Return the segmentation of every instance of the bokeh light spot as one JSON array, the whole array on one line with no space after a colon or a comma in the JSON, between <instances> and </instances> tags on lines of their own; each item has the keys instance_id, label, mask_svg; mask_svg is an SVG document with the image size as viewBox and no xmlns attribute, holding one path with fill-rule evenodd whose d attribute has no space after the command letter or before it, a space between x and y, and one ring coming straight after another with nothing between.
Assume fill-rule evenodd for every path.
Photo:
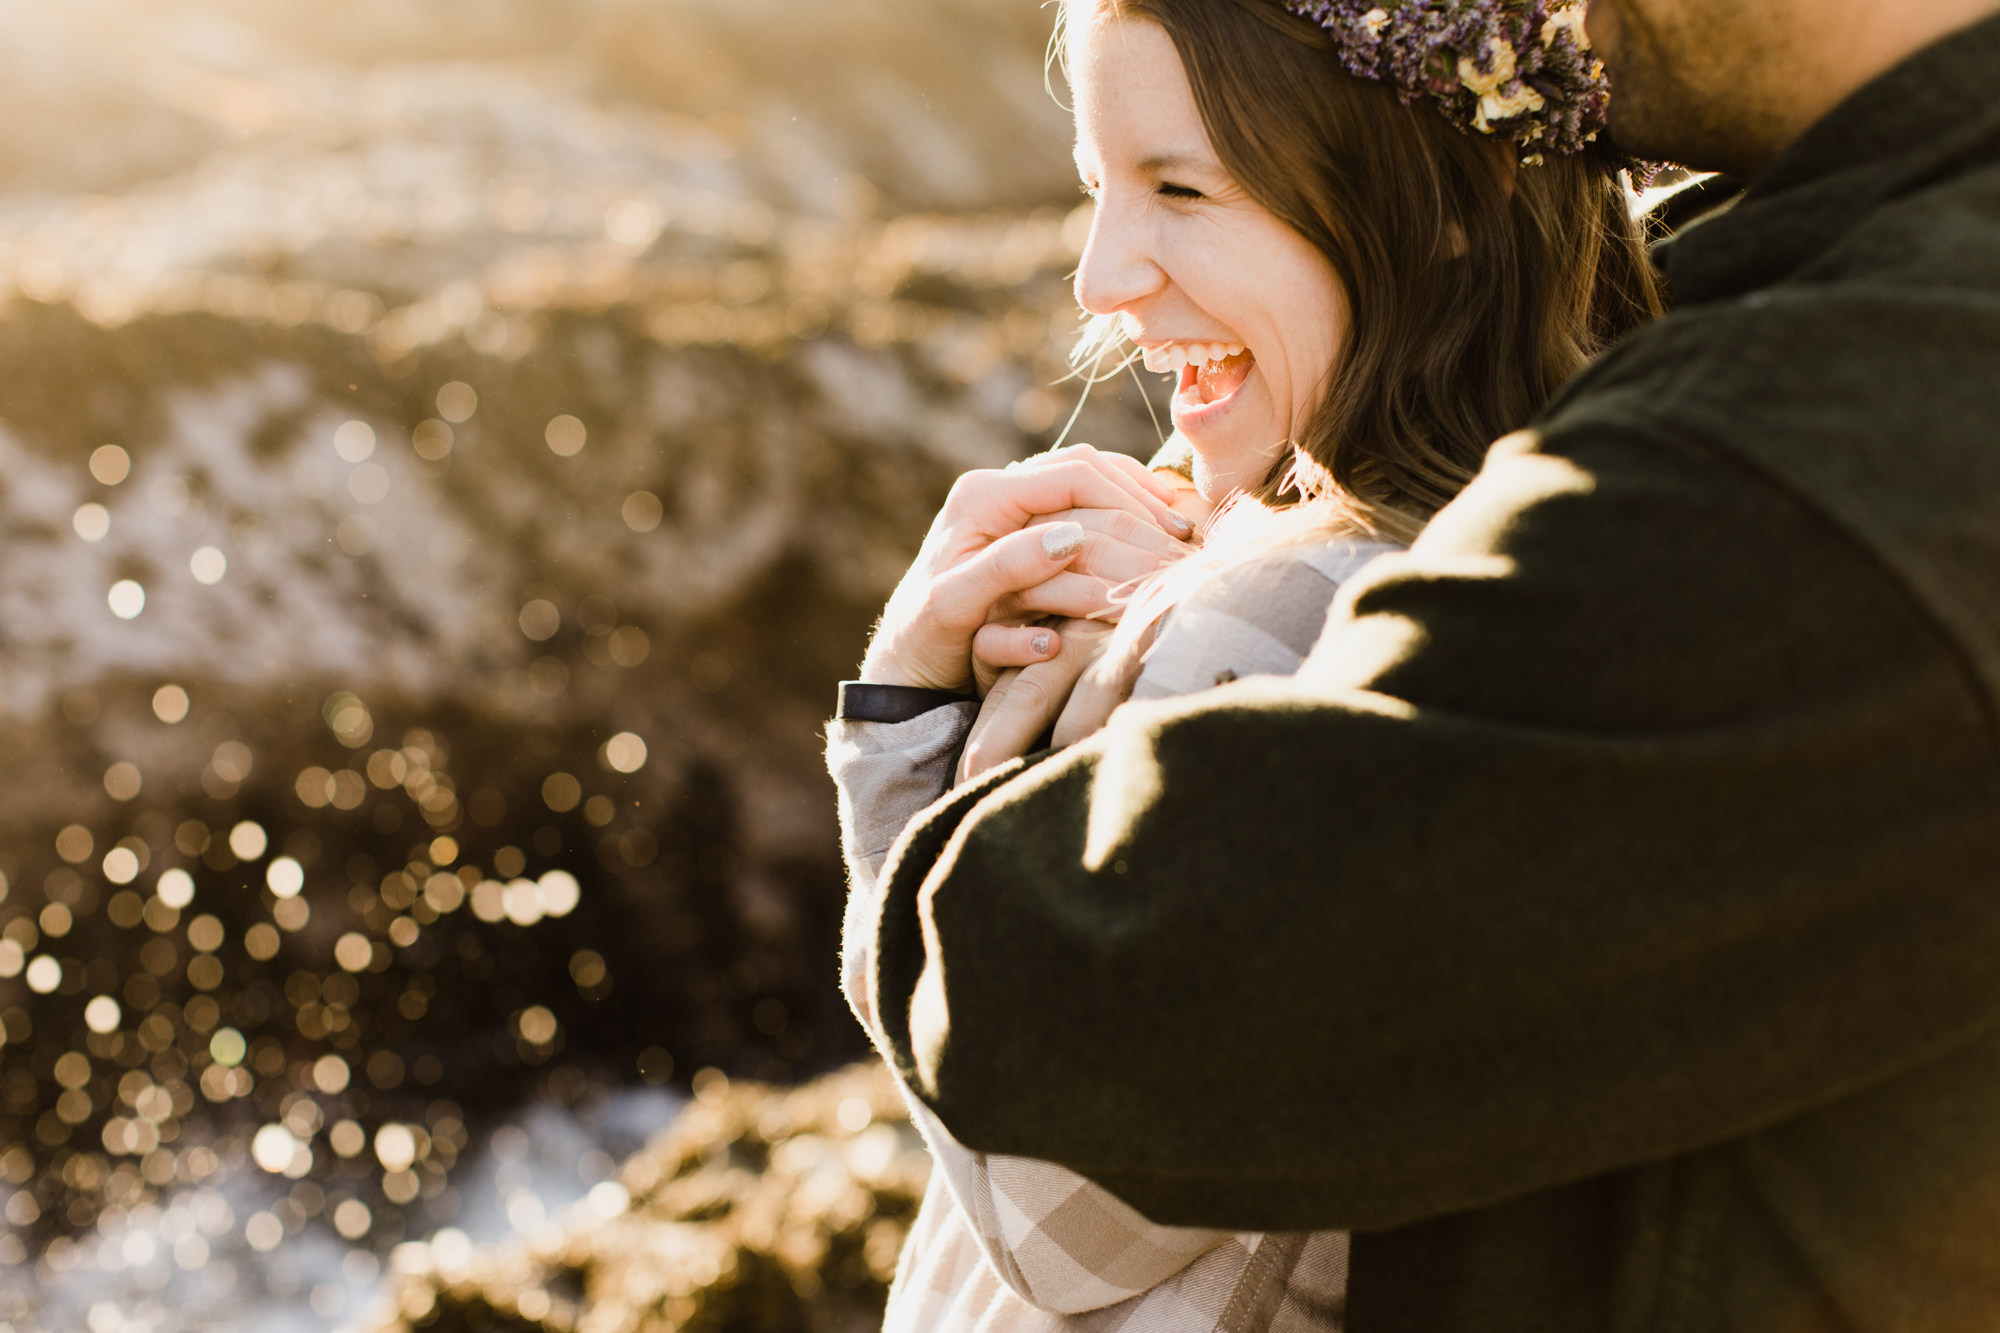
<instances>
[{"instance_id":1,"label":"bokeh light spot","mask_svg":"<svg viewBox=\"0 0 2000 1333\"><path fill-rule=\"evenodd\" d=\"M334 790L334 777L326 768L315 765L302 770L295 781L294 790L299 800L309 809L322 809L331 803Z\"/></svg>"},{"instance_id":2,"label":"bokeh light spot","mask_svg":"<svg viewBox=\"0 0 2000 1333\"><path fill-rule=\"evenodd\" d=\"M650 201L642 198L627 198L611 204L605 214L604 227L607 237L617 244L635 249L649 245L658 237L664 226L664 220L658 207Z\"/></svg>"},{"instance_id":3,"label":"bokeh light spot","mask_svg":"<svg viewBox=\"0 0 2000 1333\"><path fill-rule=\"evenodd\" d=\"M190 945L199 952L212 953L220 948L226 936L226 931L219 918L205 913L189 923L187 934Z\"/></svg>"},{"instance_id":4,"label":"bokeh light spot","mask_svg":"<svg viewBox=\"0 0 2000 1333\"><path fill-rule=\"evenodd\" d=\"M367 937L357 932L347 932L337 940L334 950L335 960L341 968L353 974L367 969L373 958L373 948Z\"/></svg>"},{"instance_id":5,"label":"bokeh light spot","mask_svg":"<svg viewBox=\"0 0 2000 1333\"><path fill-rule=\"evenodd\" d=\"M387 1172L407 1171L417 1158L417 1141L410 1127L396 1122L382 1125L375 1137L375 1150L377 1158Z\"/></svg>"},{"instance_id":6,"label":"bokeh light spot","mask_svg":"<svg viewBox=\"0 0 2000 1333\"><path fill-rule=\"evenodd\" d=\"M387 470L377 463L367 462L354 468L348 479L348 491L357 502L370 505L377 504L386 498L391 488L391 479Z\"/></svg>"},{"instance_id":7,"label":"bokeh light spot","mask_svg":"<svg viewBox=\"0 0 2000 1333\"><path fill-rule=\"evenodd\" d=\"M604 1220L615 1219L626 1212L630 1204L629 1190L617 1181L601 1181L590 1189L585 1200L586 1206L593 1215Z\"/></svg>"},{"instance_id":8,"label":"bokeh light spot","mask_svg":"<svg viewBox=\"0 0 2000 1333\"><path fill-rule=\"evenodd\" d=\"M156 893L159 901L176 910L183 909L192 903L195 895L195 882L185 870L176 868L167 871L161 875L156 886Z\"/></svg>"},{"instance_id":9,"label":"bokeh light spot","mask_svg":"<svg viewBox=\"0 0 2000 1333\"><path fill-rule=\"evenodd\" d=\"M323 707L323 715L330 729L341 743L349 749L359 749L373 737L373 720L365 704L352 693L341 691L330 696Z\"/></svg>"},{"instance_id":10,"label":"bokeh light spot","mask_svg":"<svg viewBox=\"0 0 2000 1333\"><path fill-rule=\"evenodd\" d=\"M342 769L332 775L331 803L336 809L353 810L362 804L366 795L366 782L361 774L350 769Z\"/></svg>"},{"instance_id":11,"label":"bokeh light spot","mask_svg":"<svg viewBox=\"0 0 2000 1333\"><path fill-rule=\"evenodd\" d=\"M477 920L489 923L496 923L508 917L505 906L505 886L498 881L484 880L474 887L470 894L470 910Z\"/></svg>"},{"instance_id":12,"label":"bokeh light spot","mask_svg":"<svg viewBox=\"0 0 2000 1333\"><path fill-rule=\"evenodd\" d=\"M549 775L542 784L543 799L548 808L557 813L565 813L575 808L582 798L582 786L575 777L565 772L557 772Z\"/></svg>"},{"instance_id":13,"label":"bokeh light spot","mask_svg":"<svg viewBox=\"0 0 2000 1333\"><path fill-rule=\"evenodd\" d=\"M87 542L95 543L104 539L108 534L110 527L110 513L102 504L91 502L80 506L72 515L72 527L78 537Z\"/></svg>"},{"instance_id":14,"label":"bokeh light spot","mask_svg":"<svg viewBox=\"0 0 2000 1333\"><path fill-rule=\"evenodd\" d=\"M448 423L460 424L470 419L477 411L478 395L470 385L462 381L451 381L442 386L437 393L436 400L439 416Z\"/></svg>"},{"instance_id":15,"label":"bokeh light spot","mask_svg":"<svg viewBox=\"0 0 2000 1333\"><path fill-rule=\"evenodd\" d=\"M284 1238L283 1223L270 1211L259 1211L251 1216L245 1226L245 1239L252 1249L260 1253L267 1253L277 1248ZM280 1126L267 1126L266 1130L275 1128L283 1132Z\"/></svg>"},{"instance_id":16,"label":"bokeh light spot","mask_svg":"<svg viewBox=\"0 0 2000 1333\"><path fill-rule=\"evenodd\" d=\"M603 957L594 950L582 949L572 955L569 964L569 969L572 979L579 988L587 990L601 985L609 973Z\"/></svg>"},{"instance_id":17,"label":"bokeh light spot","mask_svg":"<svg viewBox=\"0 0 2000 1333\"><path fill-rule=\"evenodd\" d=\"M170 725L179 723L187 717L190 705L189 696L183 688L174 684L168 684L160 687L155 691L152 702L153 711L159 720Z\"/></svg>"},{"instance_id":18,"label":"bokeh light spot","mask_svg":"<svg viewBox=\"0 0 2000 1333\"><path fill-rule=\"evenodd\" d=\"M261 824L246 820L236 824L229 833L228 844L232 853L241 861L255 861L263 856L268 846L268 836Z\"/></svg>"},{"instance_id":19,"label":"bokeh light spot","mask_svg":"<svg viewBox=\"0 0 2000 1333\"><path fill-rule=\"evenodd\" d=\"M107 995L95 996L86 1006L84 1015L86 1024L92 1032L102 1035L117 1031L122 1018L122 1011L117 999Z\"/></svg>"},{"instance_id":20,"label":"bokeh light spot","mask_svg":"<svg viewBox=\"0 0 2000 1333\"><path fill-rule=\"evenodd\" d=\"M580 885L574 876L566 871L558 869L545 872L537 882L538 895L543 913L550 917L563 917L573 911L580 901Z\"/></svg>"},{"instance_id":21,"label":"bokeh light spot","mask_svg":"<svg viewBox=\"0 0 2000 1333\"><path fill-rule=\"evenodd\" d=\"M351 1199L342 1202L334 1209L333 1220L336 1231L344 1238L350 1241L358 1241L367 1234L372 1224L372 1215L367 1205L359 1200Z\"/></svg>"},{"instance_id":22,"label":"bokeh light spot","mask_svg":"<svg viewBox=\"0 0 2000 1333\"><path fill-rule=\"evenodd\" d=\"M637 772L645 765L648 755L648 748L644 740L633 732L620 732L606 742L603 748L602 757L606 766L616 772L628 774Z\"/></svg>"},{"instance_id":23,"label":"bokeh light spot","mask_svg":"<svg viewBox=\"0 0 2000 1333\"><path fill-rule=\"evenodd\" d=\"M289 856L279 856L271 862L266 871L266 883L274 895L282 899L295 897L301 892L304 882L303 866L295 859Z\"/></svg>"},{"instance_id":24,"label":"bokeh light spot","mask_svg":"<svg viewBox=\"0 0 2000 1333\"><path fill-rule=\"evenodd\" d=\"M647 491L636 491L627 495L621 505L621 515L628 528L637 533L649 533L658 528L664 517L663 504L656 495Z\"/></svg>"},{"instance_id":25,"label":"bokeh light spot","mask_svg":"<svg viewBox=\"0 0 2000 1333\"><path fill-rule=\"evenodd\" d=\"M628 668L637 666L644 662L649 655L650 643L645 631L635 626L621 626L609 635L608 647L609 655L616 665Z\"/></svg>"},{"instance_id":26,"label":"bokeh light spot","mask_svg":"<svg viewBox=\"0 0 2000 1333\"><path fill-rule=\"evenodd\" d=\"M60 985L62 978L61 964L54 958L43 955L30 960L25 971L25 979L30 989L38 994L47 994L53 991Z\"/></svg>"},{"instance_id":27,"label":"bokeh light spot","mask_svg":"<svg viewBox=\"0 0 2000 1333\"><path fill-rule=\"evenodd\" d=\"M451 453L454 443L454 434L450 425L439 419L427 419L416 427L412 434L412 449L419 457L432 462L440 461Z\"/></svg>"},{"instance_id":28,"label":"bokeh light spot","mask_svg":"<svg viewBox=\"0 0 2000 1333\"><path fill-rule=\"evenodd\" d=\"M55 844L58 855L69 864L80 864L91 856L94 845L94 840L89 830L81 824L72 824L65 827L58 833Z\"/></svg>"},{"instance_id":29,"label":"bokeh light spot","mask_svg":"<svg viewBox=\"0 0 2000 1333\"><path fill-rule=\"evenodd\" d=\"M276 929L268 923L260 922L252 925L244 934L244 947L250 957L260 961L268 960L277 954L282 939Z\"/></svg>"},{"instance_id":30,"label":"bokeh light spot","mask_svg":"<svg viewBox=\"0 0 2000 1333\"><path fill-rule=\"evenodd\" d=\"M129 884L137 877L140 867L137 854L132 848L122 846L113 849L105 855L102 867L105 878L111 883L120 885Z\"/></svg>"},{"instance_id":31,"label":"bokeh light spot","mask_svg":"<svg viewBox=\"0 0 2000 1333\"><path fill-rule=\"evenodd\" d=\"M208 1043L211 1057L217 1064L230 1068L240 1065L247 1054L247 1042L237 1029L225 1027L215 1032Z\"/></svg>"},{"instance_id":32,"label":"bokeh light spot","mask_svg":"<svg viewBox=\"0 0 2000 1333\"><path fill-rule=\"evenodd\" d=\"M194 552L190 560L190 570L196 581L206 586L212 586L220 582L226 574L228 565L226 556L218 547L204 546Z\"/></svg>"},{"instance_id":33,"label":"bokeh light spot","mask_svg":"<svg viewBox=\"0 0 2000 1333\"><path fill-rule=\"evenodd\" d=\"M581 452L587 441L587 429L582 421L573 415L563 414L552 418L545 429L545 441L550 450L559 457L571 457Z\"/></svg>"},{"instance_id":34,"label":"bokeh light spot","mask_svg":"<svg viewBox=\"0 0 2000 1333\"><path fill-rule=\"evenodd\" d=\"M329 1095L341 1093L348 1087L350 1080L350 1071L346 1061L337 1055L330 1054L321 1057L313 1064L312 1073L313 1081L320 1091Z\"/></svg>"},{"instance_id":35,"label":"bokeh light spot","mask_svg":"<svg viewBox=\"0 0 2000 1333\"><path fill-rule=\"evenodd\" d=\"M545 1007L537 1005L525 1009L518 1014L516 1021L517 1032L523 1040L534 1046L546 1046L554 1040L559 1028L558 1022L551 1011Z\"/></svg>"},{"instance_id":36,"label":"bokeh light spot","mask_svg":"<svg viewBox=\"0 0 2000 1333\"><path fill-rule=\"evenodd\" d=\"M107 444L99 447L92 452L89 461L89 469L94 479L103 485L114 486L123 482L130 474L131 464L129 455L125 449L114 444Z\"/></svg>"},{"instance_id":37,"label":"bokeh light spot","mask_svg":"<svg viewBox=\"0 0 2000 1333\"><path fill-rule=\"evenodd\" d=\"M423 898L430 908L441 916L457 910L464 903L466 894L463 882L457 875L451 874L432 875L423 889Z\"/></svg>"},{"instance_id":38,"label":"bokeh light spot","mask_svg":"<svg viewBox=\"0 0 2000 1333\"><path fill-rule=\"evenodd\" d=\"M113 584L107 595L107 602L112 612L117 618L130 621L136 618L143 612L146 602L145 588L135 580L123 579Z\"/></svg>"},{"instance_id":39,"label":"bokeh light spot","mask_svg":"<svg viewBox=\"0 0 2000 1333\"><path fill-rule=\"evenodd\" d=\"M561 617L558 608L547 599L535 598L524 603L518 615L518 623L523 635L533 641L542 642L552 638L560 628Z\"/></svg>"},{"instance_id":40,"label":"bokeh light spot","mask_svg":"<svg viewBox=\"0 0 2000 1333\"><path fill-rule=\"evenodd\" d=\"M351 1119L344 1119L335 1123L328 1131L328 1143L341 1158L352 1158L363 1152L367 1146L366 1132L359 1123Z\"/></svg>"},{"instance_id":41,"label":"bokeh light spot","mask_svg":"<svg viewBox=\"0 0 2000 1333\"><path fill-rule=\"evenodd\" d=\"M211 766L216 776L226 783L239 784L248 778L254 766L254 756L248 747L239 741L226 741L217 746L211 758Z\"/></svg>"},{"instance_id":42,"label":"bokeh light spot","mask_svg":"<svg viewBox=\"0 0 2000 1333\"><path fill-rule=\"evenodd\" d=\"M343 553L355 558L366 556L375 550L378 540L374 523L367 515L354 514L346 517L335 528L335 541Z\"/></svg>"},{"instance_id":43,"label":"bokeh light spot","mask_svg":"<svg viewBox=\"0 0 2000 1333\"><path fill-rule=\"evenodd\" d=\"M361 463L373 454L376 444L376 434L371 426L361 420L349 420L335 429L333 440L335 451L342 460L351 463Z\"/></svg>"},{"instance_id":44,"label":"bokeh light spot","mask_svg":"<svg viewBox=\"0 0 2000 1333\"><path fill-rule=\"evenodd\" d=\"M118 761L108 768L103 779L103 785L107 793L115 800L123 802L131 801L139 795L143 784L141 773L135 764L128 761Z\"/></svg>"},{"instance_id":45,"label":"bokeh light spot","mask_svg":"<svg viewBox=\"0 0 2000 1333\"><path fill-rule=\"evenodd\" d=\"M515 879L503 887L501 898L502 911L506 919L521 927L532 926L543 917L543 909L539 887L533 880ZM475 900L475 912L479 905Z\"/></svg>"},{"instance_id":46,"label":"bokeh light spot","mask_svg":"<svg viewBox=\"0 0 2000 1333\"><path fill-rule=\"evenodd\" d=\"M274 1174L283 1172L290 1163L298 1142L289 1128L282 1124L273 1123L262 1126L254 1136L251 1149L253 1159L260 1168Z\"/></svg>"}]
</instances>

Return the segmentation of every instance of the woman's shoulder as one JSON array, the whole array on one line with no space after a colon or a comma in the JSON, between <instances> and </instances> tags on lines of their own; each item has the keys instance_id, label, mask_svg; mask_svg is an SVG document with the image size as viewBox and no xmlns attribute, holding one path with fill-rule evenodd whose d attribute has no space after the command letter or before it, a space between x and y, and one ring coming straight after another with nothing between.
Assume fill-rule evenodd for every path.
<instances>
[{"instance_id":1,"label":"woman's shoulder","mask_svg":"<svg viewBox=\"0 0 2000 1333\"><path fill-rule=\"evenodd\" d=\"M1405 549L1397 544L1354 536L1333 535L1323 538L1294 541L1221 566L1188 594L1181 608L1200 606L1253 616L1259 620L1284 620L1292 610L1322 617L1338 587L1376 557Z\"/></svg>"},{"instance_id":2,"label":"woman's shoulder","mask_svg":"<svg viewBox=\"0 0 2000 1333\"><path fill-rule=\"evenodd\" d=\"M1330 607L1341 584L1375 557L1403 549L1391 543L1338 536L1287 543L1217 569L1166 615L1132 697L1159 698L1184 694L1254 675L1285 675L1295 671L1322 631Z\"/></svg>"}]
</instances>

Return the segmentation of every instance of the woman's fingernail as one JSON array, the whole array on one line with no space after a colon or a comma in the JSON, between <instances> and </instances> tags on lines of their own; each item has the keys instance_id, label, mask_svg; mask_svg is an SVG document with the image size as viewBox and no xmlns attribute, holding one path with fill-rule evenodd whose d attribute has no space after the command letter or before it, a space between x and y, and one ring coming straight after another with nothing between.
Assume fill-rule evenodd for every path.
<instances>
[{"instance_id":1,"label":"woman's fingernail","mask_svg":"<svg viewBox=\"0 0 2000 1333\"><path fill-rule=\"evenodd\" d=\"M1031 651L1038 656L1047 656L1051 650L1052 637L1048 632L1044 631L1034 635L1031 640Z\"/></svg>"},{"instance_id":2,"label":"woman's fingernail","mask_svg":"<svg viewBox=\"0 0 2000 1333\"><path fill-rule=\"evenodd\" d=\"M1178 513L1170 510L1167 515L1169 530L1180 537L1185 538L1192 534L1194 530L1193 523Z\"/></svg>"},{"instance_id":3,"label":"woman's fingernail","mask_svg":"<svg viewBox=\"0 0 2000 1333\"><path fill-rule=\"evenodd\" d=\"M1084 531L1080 524L1073 522L1063 522L1048 525L1042 534L1041 545L1046 556L1052 560L1064 560L1074 555L1084 544Z\"/></svg>"}]
</instances>

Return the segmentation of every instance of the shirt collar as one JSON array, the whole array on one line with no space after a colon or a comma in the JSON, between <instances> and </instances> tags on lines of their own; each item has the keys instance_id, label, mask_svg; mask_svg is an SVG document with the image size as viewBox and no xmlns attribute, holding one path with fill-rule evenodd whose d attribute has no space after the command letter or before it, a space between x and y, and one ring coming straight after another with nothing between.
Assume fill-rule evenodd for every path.
<instances>
[{"instance_id":1,"label":"shirt collar","mask_svg":"<svg viewBox=\"0 0 2000 1333\"><path fill-rule=\"evenodd\" d=\"M1683 307L1734 297L1784 281L1835 245L1854 226L1888 201L1939 176L2000 159L2000 16L1979 22L1922 51L1860 89L1812 127L1753 183L1734 208L1695 227L1662 249L1677 304Z\"/></svg>"}]
</instances>

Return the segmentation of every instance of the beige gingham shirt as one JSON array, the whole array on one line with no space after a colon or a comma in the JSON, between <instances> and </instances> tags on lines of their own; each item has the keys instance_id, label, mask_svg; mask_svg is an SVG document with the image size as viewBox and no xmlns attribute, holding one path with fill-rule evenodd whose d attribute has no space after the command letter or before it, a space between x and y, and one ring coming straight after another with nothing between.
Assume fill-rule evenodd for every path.
<instances>
[{"instance_id":1,"label":"beige gingham shirt","mask_svg":"<svg viewBox=\"0 0 2000 1333\"><path fill-rule=\"evenodd\" d=\"M937 1167L900 1262L888 1303L884 1333L1039 1333L1056 1330L1126 1333L1336 1333L1342 1328L1349 1244L1347 1233L1240 1233L1159 1226L1082 1176L1054 1164L969 1150L906 1088L912 1118L928 1142ZM1298 547L1220 571L1174 609L1148 656L1133 697L1167 698L1253 675L1291 675L1317 638L1336 590L1361 565L1395 547L1342 538ZM828 762L839 791L841 830L852 881L843 952L843 988L865 1027L876 1030L867 988L876 879L889 849L908 820L943 794L977 709L970 703L943 708L899 724L835 722L829 726Z\"/></svg>"}]
</instances>

